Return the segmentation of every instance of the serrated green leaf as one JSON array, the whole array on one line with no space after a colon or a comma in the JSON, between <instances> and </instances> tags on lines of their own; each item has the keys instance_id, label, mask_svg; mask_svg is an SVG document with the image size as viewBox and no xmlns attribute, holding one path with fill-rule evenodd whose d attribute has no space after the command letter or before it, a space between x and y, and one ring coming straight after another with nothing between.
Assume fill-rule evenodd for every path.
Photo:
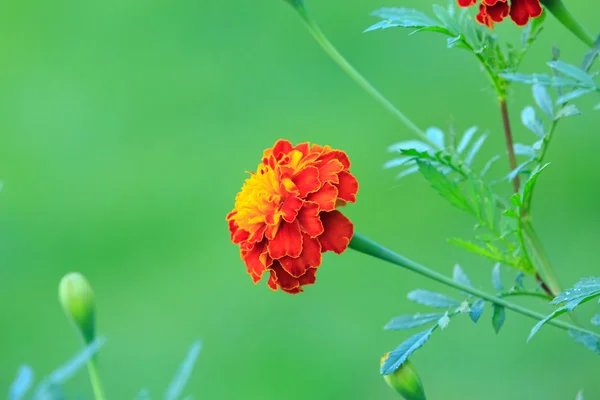
<instances>
[{"instance_id":1,"label":"serrated green leaf","mask_svg":"<svg viewBox=\"0 0 600 400\"><path fill-rule=\"evenodd\" d=\"M401 166L412 163L413 161L411 158L407 157L400 157L402 158L397 158L390 160L385 163L383 167L386 169L393 168Z\"/></svg>"},{"instance_id":2,"label":"serrated green leaf","mask_svg":"<svg viewBox=\"0 0 600 400\"><path fill-rule=\"evenodd\" d=\"M445 314L442 313L430 313L426 314L405 315L396 317L392 319L389 323L385 325L384 330L401 330L408 329L420 326L437 321Z\"/></svg>"},{"instance_id":3,"label":"serrated green leaf","mask_svg":"<svg viewBox=\"0 0 600 400\"><path fill-rule=\"evenodd\" d=\"M583 302L584 298L577 298L572 300L571 300L564 305L558 308L552 313L540 321L533 327L527 340L530 341L533 337L539 330L541 327L549 321L563 314L568 311L572 311L574 309Z\"/></svg>"},{"instance_id":4,"label":"serrated green leaf","mask_svg":"<svg viewBox=\"0 0 600 400\"><path fill-rule=\"evenodd\" d=\"M417 303L428 306L436 308L454 308L460 306L460 301L439 293L431 292L426 290L418 289L408 293L408 299Z\"/></svg>"},{"instance_id":5,"label":"serrated green leaf","mask_svg":"<svg viewBox=\"0 0 600 400\"><path fill-rule=\"evenodd\" d=\"M496 161L498 161L501 157L500 155L496 155L490 159L485 165L480 174L481 177L483 177L488 173L490 169Z\"/></svg>"},{"instance_id":6,"label":"serrated green leaf","mask_svg":"<svg viewBox=\"0 0 600 400\"><path fill-rule=\"evenodd\" d=\"M526 156L531 158L535 157L536 153L532 147L532 146L527 145L519 143L514 143L513 147L516 155Z\"/></svg>"},{"instance_id":7,"label":"serrated green leaf","mask_svg":"<svg viewBox=\"0 0 600 400\"><path fill-rule=\"evenodd\" d=\"M107 340L103 337L98 337L67 362L55 370L48 376L41 381L36 388L34 396L43 398L48 393L54 390L68 380L88 362L100 349Z\"/></svg>"},{"instance_id":8,"label":"serrated green leaf","mask_svg":"<svg viewBox=\"0 0 600 400\"><path fill-rule=\"evenodd\" d=\"M594 88L596 87L595 81L593 79L590 75L578 67L564 62L560 60L556 60L548 62L548 65L552 68L576 80L589 87Z\"/></svg>"},{"instance_id":9,"label":"serrated green leaf","mask_svg":"<svg viewBox=\"0 0 600 400\"><path fill-rule=\"evenodd\" d=\"M583 278L578 282L571 288L567 289L554 298L550 303L555 305L568 302L574 300L582 298L592 298L600 296L600 277L591 277L589 278Z\"/></svg>"},{"instance_id":10,"label":"serrated green leaf","mask_svg":"<svg viewBox=\"0 0 600 400\"><path fill-rule=\"evenodd\" d=\"M521 114L521 118L523 125L533 132L537 136L541 138L545 136L545 133L543 125L539 119L538 119L534 108L530 106L526 106L523 110Z\"/></svg>"},{"instance_id":11,"label":"serrated green leaf","mask_svg":"<svg viewBox=\"0 0 600 400\"><path fill-rule=\"evenodd\" d=\"M581 87L582 84L574 80L569 79L558 76L552 76L545 74L534 74L512 73L500 73L499 75L505 79L509 81L517 82L527 84L541 84L546 86L559 87Z\"/></svg>"},{"instance_id":12,"label":"serrated green leaf","mask_svg":"<svg viewBox=\"0 0 600 400\"><path fill-rule=\"evenodd\" d=\"M429 339L432 332L437 328L437 324L431 328L423 332L413 335L401 344L393 351L389 355L381 367L380 371L382 375L388 375L394 372L404 364L412 354L426 343Z\"/></svg>"},{"instance_id":13,"label":"serrated green leaf","mask_svg":"<svg viewBox=\"0 0 600 400\"><path fill-rule=\"evenodd\" d=\"M573 100L589 93L592 93L596 91L593 89L576 89L574 90L569 92L559 97L556 101L557 104L563 104Z\"/></svg>"},{"instance_id":14,"label":"serrated green leaf","mask_svg":"<svg viewBox=\"0 0 600 400\"><path fill-rule=\"evenodd\" d=\"M531 158L518 165L514 170L510 171L508 175L506 176L506 180L510 182L511 181L518 175L524 172L531 163L534 160Z\"/></svg>"},{"instance_id":15,"label":"serrated green leaf","mask_svg":"<svg viewBox=\"0 0 600 400\"><path fill-rule=\"evenodd\" d=\"M475 157L482 147L484 143L487 138L487 134L483 134L483 135L479 137L479 138L472 147L470 151L468 153L465 159L465 163L468 165L471 165Z\"/></svg>"},{"instance_id":16,"label":"serrated green leaf","mask_svg":"<svg viewBox=\"0 0 600 400\"><path fill-rule=\"evenodd\" d=\"M524 273L522 271L518 271L515 277L515 281L514 282L515 288L517 288L521 290L524 290L524 282L523 282L525 277Z\"/></svg>"},{"instance_id":17,"label":"serrated green leaf","mask_svg":"<svg viewBox=\"0 0 600 400\"><path fill-rule=\"evenodd\" d=\"M464 18L463 25L463 31L465 35L465 38L467 42L473 49L475 53L481 51L482 47L480 36L478 32L473 18Z\"/></svg>"},{"instance_id":18,"label":"serrated green leaf","mask_svg":"<svg viewBox=\"0 0 600 400\"><path fill-rule=\"evenodd\" d=\"M474 126L466 130L463 135L455 151L459 154L461 154L466 150L470 143L478 128Z\"/></svg>"},{"instance_id":19,"label":"serrated green leaf","mask_svg":"<svg viewBox=\"0 0 600 400\"><path fill-rule=\"evenodd\" d=\"M547 115L551 118L554 118L554 109L552 100L546 87L540 84L535 84L532 86L533 96L539 108Z\"/></svg>"},{"instance_id":20,"label":"serrated green leaf","mask_svg":"<svg viewBox=\"0 0 600 400\"><path fill-rule=\"evenodd\" d=\"M407 140L409 141L404 141L393 144L387 147L389 152L402 152L406 150L415 150L419 152L429 152L433 153L433 148L429 145L423 142L416 140Z\"/></svg>"},{"instance_id":21,"label":"serrated green leaf","mask_svg":"<svg viewBox=\"0 0 600 400\"><path fill-rule=\"evenodd\" d=\"M498 259L503 257L502 253L497 249L493 251L488 248L485 248L475 243L465 240L457 238L452 238L447 241L451 244L461 247L466 250L473 253L498 261Z\"/></svg>"},{"instance_id":22,"label":"serrated green leaf","mask_svg":"<svg viewBox=\"0 0 600 400\"><path fill-rule=\"evenodd\" d=\"M507 217L512 218L518 219L520 217L514 209L510 208L506 210L505 210L503 214L503 215Z\"/></svg>"},{"instance_id":23,"label":"serrated green leaf","mask_svg":"<svg viewBox=\"0 0 600 400\"><path fill-rule=\"evenodd\" d=\"M473 286L471 281L467 274L464 271L460 266L460 265L456 264L454 267L453 272L453 280L464 285L472 287Z\"/></svg>"},{"instance_id":24,"label":"serrated green leaf","mask_svg":"<svg viewBox=\"0 0 600 400\"><path fill-rule=\"evenodd\" d=\"M200 341L196 341L191 346L182 364L180 365L165 394L165 400L178 400L180 397L188 381L198 356L200 353L202 345Z\"/></svg>"},{"instance_id":25,"label":"serrated green leaf","mask_svg":"<svg viewBox=\"0 0 600 400\"><path fill-rule=\"evenodd\" d=\"M575 330L569 330L569 335L577 342L583 345L590 350L600 355L600 341L597 336L588 333L582 332Z\"/></svg>"},{"instance_id":26,"label":"serrated green leaf","mask_svg":"<svg viewBox=\"0 0 600 400\"><path fill-rule=\"evenodd\" d=\"M34 374L33 370L30 366L26 365L20 366L15 379L10 386L8 398L10 400L20 400L24 397L31 387L33 383L34 378Z\"/></svg>"},{"instance_id":27,"label":"serrated green leaf","mask_svg":"<svg viewBox=\"0 0 600 400\"><path fill-rule=\"evenodd\" d=\"M498 306L500 305L493 304L493 309L492 324L496 333L497 334L498 334L502 327L505 321L505 308L502 306Z\"/></svg>"},{"instance_id":28,"label":"serrated green leaf","mask_svg":"<svg viewBox=\"0 0 600 400\"><path fill-rule=\"evenodd\" d=\"M461 28L456 19L449 13L448 9L445 8L434 3L433 7L434 13L438 19L442 22L442 26L446 28L453 36L459 36L461 32Z\"/></svg>"},{"instance_id":29,"label":"serrated green leaf","mask_svg":"<svg viewBox=\"0 0 600 400\"><path fill-rule=\"evenodd\" d=\"M426 135L432 143L434 143L439 149L443 149L445 148L444 137L444 132L440 129L436 127L431 127L426 130Z\"/></svg>"},{"instance_id":30,"label":"serrated green leaf","mask_svg":"<svg viewBox=\"0 0 600 400\"><path fill-rule=\"evenodd\" d=\"M556 116L556 120L557 119L565 117L569 117L583 114L581 112L575 105L571 104L567 104L559 110Z\"/></svg>"},{"instance_id":31,"label":"serrated green leaf","mask_svg":"<svg viewBox=\"0 0 600 400\"><path fill-rule=\"evenodd\" d=\"M468 201L456 183L452 181L429 162L420 160L417 160L417 165L421 173L424 177L439 194L453 205L456 207L465 211L472 212L472 209Z\"/></svg>"},{"instance_id":32,"label":"serrated green leaf","mask_svg":"<svg viewBox=\"0 0 600 400\"><path fill-rule=\"evenodd\" d=\"M481 299L477 299L471 306L470 313L469 313L471 320L475 323L477 323L481 316L486 303L485 302L485 301Z\"/></svg>"},{"instance_id":33,"label":"serrated green leaf","mask_svg":"<svg viewBox=\"0 0 600 400\"><path fill-rule=\"evenodd\" d=\"M413 9L401 8L380 8L372 13L371 15L384 19L383 20L367 28L364 32L395 27L421 28L430 27L435 27L442 28L438 22L419 11Z\"/></svg>"},{"instance_id":34,"label":"serrated green leaf","mask_svg":"<svg viewBox=\"0 0 600 400\"><path fill-rule=\"evenodd\" d=\"M400 173L396 176L396 179L400 179L412 174L418 172L419 169L418 166L413 166L406 169Z\"/></svg>"},{"instance_id":35,"label":"serrated green leaf","mask_svg":"<svg viewBox=\"0 0 600 400\"><path fill-rule=\"evenodd\" d=\"M585 55L580 68L584 71L588 72L596 59L600 54L600 35L598 35L595 41L593 46Z\"/></svg>"},{"instance_id":36,"label":"serrated green leaf","mask_svg":"<svg viewBox=\"0 0 600 400\"><path fill-rule=\"evenodd\" d=\"M529 178L526 182L523 189L523 204L528 204L532 195L532 188L534 187L535 183L539 177L540 173L550 164L548 163L541 166L536 167L532 172Z\"/></svg>"},{"instance_id":37,"label":"serrated green leaf","mask_svg":"<svg viewBox=\"0 0 600 400\"><path fill-rule=\"evenodd\" d=\"M498 292L502 292L505 290L501 278L501 264L497 263L492 270L492 283L494 287Z\"/></svg>"}]
</instances>

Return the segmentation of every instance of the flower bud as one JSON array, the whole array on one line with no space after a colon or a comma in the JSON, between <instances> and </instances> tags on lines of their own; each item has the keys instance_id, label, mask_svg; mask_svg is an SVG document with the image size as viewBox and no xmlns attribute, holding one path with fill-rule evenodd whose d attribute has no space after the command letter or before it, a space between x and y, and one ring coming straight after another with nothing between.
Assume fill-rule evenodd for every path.
<instances>
[{"instance_id":1,"label":"flower bud","mask_svg":"<svg viewBox=\"0 0 600 400\"><path fill-rule=\"evenodd\" d=\"M59 285L59 300L68 318L72 320L75 326L82 336L86 344L92 342L95 336L95 304L93 292L89 283L85 277L79 273L69 273L63 277Z\"/></svg>"},{"instance_id":2,"label":"flower bud","mask_svg":"<svg viewBox=\"0 0 600 400\"><path fill-rule=\"evenodd\" d=\"M406 400L426 400L426 398L422 384L417 372L410 361L408 359L403 365L394 372L388 375L384 375L384 379L389 386L395 390ZM390 353L386 353L381 360L381 366L385 361Z\"/></svg>"}]
</instances>

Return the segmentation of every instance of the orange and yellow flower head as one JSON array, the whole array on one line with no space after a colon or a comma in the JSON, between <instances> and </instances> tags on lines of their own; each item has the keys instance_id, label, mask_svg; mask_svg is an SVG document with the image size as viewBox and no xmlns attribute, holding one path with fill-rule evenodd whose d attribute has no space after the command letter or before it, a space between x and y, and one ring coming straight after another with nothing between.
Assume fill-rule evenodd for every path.
<instances>
[{"instance_id":1,"label":"orange and yellow flower head","mask_svg":"<svg viewBox=\"0 0 600 400\"><path fill-rule=\"evenodd\" d=\"M354 232L353 223L336 208L355 201L359 183L350 172L350 162L345 152L305 142L294 147L288 140L278 140L273 147L264 151L262 160L255 173L251 173L236 198L234 209L227 216L232 241L240 246L240 253L250 275L256 284L264 274L269 273L267 284L273 291L279 289L293 294L303 292L303 286L313 284L324 252L331 251L339 254L346 250Z\"/></svg>"}]
</instances>

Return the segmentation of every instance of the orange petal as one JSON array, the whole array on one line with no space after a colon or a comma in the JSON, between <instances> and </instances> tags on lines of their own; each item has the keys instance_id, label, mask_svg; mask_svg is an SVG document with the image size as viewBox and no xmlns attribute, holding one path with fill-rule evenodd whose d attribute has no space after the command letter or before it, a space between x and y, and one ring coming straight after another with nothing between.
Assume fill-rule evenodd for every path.
<instances>
[{"instance_id":1,"label":"orange petal","mask_svg":"<svg viewBox=\"0 0 600 400\"><path fill-rule=\"evenodd\" d=\"M274 238L269 242L268 247L269 255L274 259L278 259L284 257L284 256L297 257L302 253L302 237L300 227L297 222L290 223L282 222Z\"/></svg>"},{"instance_id":2,"label":"orange petal","mask_svg":"<svg viewBox=\"0 0 600 400\"><path fill-rule=\"evenodd\" d=\"M331 211L335 209L336 205L336 200L338 196L338 190L332 183L326 182L317 192L311 193L307 196L307 200L318 204L321 211Z\"/></svg>"},{"instance_id":3,"label":"orange petal","mask_svg":"<svg viewBox=\"0 0 600 400\"><path fill-rule=\"evenodd\" d=\"M268 278L267 284L270 289L274 291L278 290L277 289L276 277L272 269L270 272L269 280Z\"/></svg>"},{"instance_id":4,"label":"orange petal","mask_svg":"<svg viewBox=\"0 0 600 400\"><path fill-rule=\"evenodd\" d=\"M285 200L282 205L280 210L282 214L283 219L287 222L293 222L296 218L300 209L303 205L303 201L297 197L293 195L289 195Z\"/></svg>"},{"instance_id":5,"label":"orange petal","mask_svg":"<svg viewBox=\"0 0 600 400\"><path fill-rule=\"evenodd\" d=\"M267 264L265 255L267 255L267 250L265 244L255 246L252 250L248 251L243 257L247 267L247 271L251 276L254 282L257 283L261 279L263 274L267 268Z\"/></svg>"},{"instance_id":6,"label":"orange petal","mask_svg":"<svg viewBox=\"0 0 600 400\"><path fill-rule=\"evenodd\" d=\"M309 166L304 168L297 173L292 179L299 191L298 196L302 198L306 197L308 193L314 192L318 190L321 185L320 178L319 180L320 173L319 169L313 166Z\"/></svg>"},{"instance_id":7,"label":"orange petal","mask_svg":"<svg viewBox=\"0 0 600 400\"><path fill-rule=\"evenodd\" d=\"M347 155L344 151L338 150L333 150L325 152L324 153L319 159L323 161L323 163L325 163L333 159L337 160L342 164L344 169L349 169L350 167L350 163L349 159Z\"/></svg>"},{"instance_id":8,"label":"orange petal","mask_svg":"<svg viewBox=\"0 0 600 400\"><path fill-rule=\"evenodd\" d=\"M296 289L298 289L300 285L298 279L294 277L284 270L277 260L273 265L271 269L275 276L275 281L278 287L287 292L297 292Z\"/></svg>"},{"instance_id":9,"label":"orange petal","mask_svg":"<svg viewBox=\"0 0 600 400\"><path fill-rule=\"evenodd\" d=\"M293 277L298 278L305 274L310 268L320 266L322 260L321 253L321 247L319 241L310 237L304 233L303 238L303 248L302 253L298 258L284 257L278 260L284 270Z\"/></svg>"},{"instance_id":10,"label":"orange petal","mask_svg":"<svg viewBox=\"0 0 600 400\"><path fill-rule=\"evenodd\" d=\"M322 183L327 182L331 182L335 184L339 183L338 173L344 169L342 163L336 159L332 159L324 163L319 164L319 179Z\"/></svg>"},{"instance_id":11,"label":"orange petal","mask_svg":"<svg viewBox=\"0 0 600 400\"><path fill-rule=\"evenodd\" d=\"M265 150L263 157L268 157L273 155L275 159L279 160L282 156L290 152L293 147L291 143L287 140L279 139L275 144L272 149Z\"/></svg>"},{"instance_id":12,"label":"orange petal","mask_svg":"<svg viewBox=\"0 0 600 400\"><path fill-rule=\"evenodd\" d=\"M324 226L324 233L318 237L322 247L322 251L332 251L338 254L340 254L345 251L353 235L353 225L351 221L340 212L336 210L329 212L324 212L320 214L322 222Z\"/></svg>"},{"instance_id":13,"label":"orange petal","mask_svg":"<svg viewBox=\"0 0 600 400\"><path fill-rule=\"evenodd\" d=\"M315 237L323 233L324 228L319 217L320 208L317 203L306 201L298 214L297 219L303 232L305 232L311 237Z\"/></svg>"},{"instance_id":14,"label":"orange petal","mask_svg":"<svg viewBox=\"0 0 600 400\"><path fill-rule=\"evenodd\" d=\"M338 174L339 180L339 184L337 185L338 193L339 191L338 197L347 202L354 203L356 200L356 196L359 187L357 179L350 173L346 171L343 171Z\"/></svg>"}]
</instances>

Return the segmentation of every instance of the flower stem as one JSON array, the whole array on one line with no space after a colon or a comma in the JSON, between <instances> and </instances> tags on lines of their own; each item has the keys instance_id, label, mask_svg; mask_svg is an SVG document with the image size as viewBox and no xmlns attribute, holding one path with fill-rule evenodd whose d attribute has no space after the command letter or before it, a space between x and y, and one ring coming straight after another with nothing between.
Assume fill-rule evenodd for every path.
<instances>
[{"instance_id":1,"label":"flower stem","mask_svg":"<svg viewBox=\"0 0 600 400\"><path fill-rule=\"evenodd\" d=\"M87 365L90 379L95 400L105 400L105 398L97 367L95 359L93 358L89 360Z\"/></svg>"},{"instance_id":2,"label":"flower stem","mask_svg":"<svg viewBox=\"0 0 600 400\"><path fill-rule=\"evenodd\" d=\"M517 167L517 162L516 155L514 151L514 143L513 138L508 111L506 99L503 95L499 99L501 113L507 148L510 168L511 171L515 171ZM520 180L518 172L512 180L513 184L514 192L517 193L520 188Z\"/></svg>"},{"instance_id":3,"label":"flower stem","mask_svg":"<svg viewBox=\"0 0 600 400\"><path fill-rule=\"evenodd\" d=\"M541 3L557 18L559 22L587 45L587 46L592 47L594 46L594 39L573 16L564 5L561 0L541 0Z\"/></svg>"},{"instance_id":4,"label":"flower stem","mask_svg":"<svg viewBox=\"0 0 600 400\"><path fill-rule=\"evenodd\" d=\"M536 320L537 321L544 319L545 315L505 300L473 287L463 284L400 255L384 247L360 234L355 233L350 243L350 248L367 255L383 260L416 273L443 284L470 294L482 299ZM574 330L600 338L600 334L578 327L574 325L557 319L549 320L548 323L565 330Z\"/></svg>"},{"instance_id":5,"label":"flower stem","mask_svg":"<svg viewBox=\"0 0 600 400\"><path fill-rule=\"evenodd\" d=\"M367 92L380 103L409 129L422 139L429 140L423 130L421 129L387 99L362 76L339 52L320 29L316 22L312 19L301 1L292 1L291 4L297 12L313 36L328 55L351 77Z\"/></svg>"}]
</instances>

